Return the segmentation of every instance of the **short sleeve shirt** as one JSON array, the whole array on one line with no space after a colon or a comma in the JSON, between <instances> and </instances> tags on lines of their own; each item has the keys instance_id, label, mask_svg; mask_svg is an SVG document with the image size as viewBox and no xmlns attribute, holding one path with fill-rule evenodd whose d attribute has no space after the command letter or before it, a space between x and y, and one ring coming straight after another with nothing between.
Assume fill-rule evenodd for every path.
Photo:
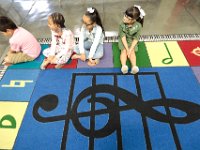
<instances>
[{"instance_id":1,"label":"short sleeve shirt","mask_svg":"<svg viewBox=\"0 0 200 150\"><path fill-rule=\"evenodd\" d=\"M30 32L25 29L21 27L18 27L14 32L12 36L9 40L10 46L12 50L18 52L22 52L33 58L34 58L38 57L41 51L41 49L40 45L36 39Z\"/></svg>"},{"instance_id":2,"label":"short sleeve shirt","mask_svg":"<svg viewBox=\"0 0 200 150\"><path fill-rule=\"evenodd\" d=\"M142 26L141 23L140 23L136 21L132 26L129 26L123 23L120 24L119 29L119 48L122 49L124 48L123 44L121 38L122 40L122 37L126 36L126 39L129 47L134 39L137 40L139 40L141 30Z\"/></svg>"}]
</instances>

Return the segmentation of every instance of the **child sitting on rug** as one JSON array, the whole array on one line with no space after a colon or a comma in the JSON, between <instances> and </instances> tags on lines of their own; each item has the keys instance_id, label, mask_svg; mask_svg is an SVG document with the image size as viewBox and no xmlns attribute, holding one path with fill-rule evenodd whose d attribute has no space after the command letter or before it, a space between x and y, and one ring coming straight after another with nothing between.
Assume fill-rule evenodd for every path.
<instances>
[{"instance_id":1,"label":"child sitting on rug","mask_svg":"<svg viewBox=\"0 0 200 150\"><path fill-rule=\"evenodd\" d=\"M72 56L72 59L79 59L83 61L86 61L88 58L88 65L90 66L94 66L98 64L101 57L102 59L104 51L103 47L104 33L104 29L102 25L101 19L98 12L96 8L92 7L89 8L87 8L87 10L83 16L82 19L82 23L83 23L80 34L79 39L79 43L75 48L75 50L76 54Z\"/></svg>"},{"instance_id":2,"label":"child sitting on rug","mask_svg":"<svg viewBox=\"0 0 200 150\"><path fill-rule=\"evenodd\" d=\"M43 51L43 55L47 57L46 58L41 65L40 69L45 69L48 64L56 64L55 67L56 69L60 68L66 63L67 63L71 56L73 52L74 44L74 37L72 32L70 31L72 30L67 29L64 24L65 22L65 20L62 14L57 12L55 12L48 17L48 25L51 31L52 36L52 40L50 48L48 48Z\"/></svg>"},{"instance_id":3,"label":"child sitting on rug","mask_svg":"<svg viewBox=\"0 0 200 150\"><path fill-rule=\"evenodd\" d=\"M3 35L8 37L10 38L9 40L10 48L4 60L3 64L6 65L14 64L23 62L32 61L40 55L41 49L40 45L36 39L30 32L25 29L21 27L17 27L17 25L9 18L5 16L0 16L0 33L1 31Z\"/></svg>"},{"instance_id":4,"label":"child sitting on rug","mask_svg":"<svg viewBox=\"0 0 200 150\"><path fill-rule=\"evenodd\" d=\"M136 53L138 51L138 47L137 42L138 44L140 34L144 19L145 14L144 10L139 6L135 5L126 10L124 14L123 21L120 25L119 28L119 40L118 44L120 51L121 49L120 59L122 66L121 70L123 74L129 73L128 72L128 66L126 65L127 57L130 61L132 66L131 73L133 74L137 74L135 73L139 72L139 68L136 65L136 58L135 51Z\"/></svg>"}]
</instances>

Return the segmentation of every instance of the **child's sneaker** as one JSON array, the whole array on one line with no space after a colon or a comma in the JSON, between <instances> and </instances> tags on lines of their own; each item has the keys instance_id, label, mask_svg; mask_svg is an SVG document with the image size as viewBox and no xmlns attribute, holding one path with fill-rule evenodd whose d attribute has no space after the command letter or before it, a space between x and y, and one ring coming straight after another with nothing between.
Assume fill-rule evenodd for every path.
<instances>
[{"instance_id":1,"label":"child's sneaker","mask_svg":"<svg viewBox=\"0 0 200 150\"><path fill-rule=\"evenodd\" d=\"M128 72L128 67L129 66L126 65L122 66L121 71L123 74L129 73Z\"/></svg>"},{"instance_id":2,"label":"child's sneaker","mask_svg":"<svg viewBox=\"0 0 200 150\"><path fill-rule=\"evenodd\" d=\"M137 66L133 66L135 67L132 67L130 74L131 72L131 74L135 74L139 72L139 68Z\"/></svg>"}]
</instances>

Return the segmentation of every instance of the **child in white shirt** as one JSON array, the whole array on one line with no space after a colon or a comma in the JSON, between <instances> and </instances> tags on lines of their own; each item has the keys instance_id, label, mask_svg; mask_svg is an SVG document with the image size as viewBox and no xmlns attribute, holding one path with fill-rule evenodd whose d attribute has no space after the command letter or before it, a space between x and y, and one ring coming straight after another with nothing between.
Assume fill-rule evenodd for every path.
<instances>
[{"instance_id":1,"label":"child in white shirt","mask_svg":"<svg viewBox=\"0 0 200 150\"><path fill-rule=\"evenodd\" d=\"M94 66L98 64L101 57L102 59L104 52L103 46L104 34L104 29L98 12L96 8L92 7L88 8L85 14L83 15L82 20L83 26L82 26L79 38L79 44L75 47L74 52L75 50L76 54L72 56L72 59L79 59L83 61L86 61L88 58L88 65L90 66Z\"/></svg>"},{"instance_id":2,"label":"child in white shirt","mask_svg":"<svg viewBox=\"0 0 200 150\"><path fill-rule=\"evenodd\" d=\"M48 18L48 25L51 30L52 36L52 38L51 47L46 49L43 51L43 55L47 57L46 58L41 65L40 69L45 69L48 64L56 64L55 67L56 68L60 68L66 63L67 63L71 56L73 52L74 44L74 37L72 32L68 29L66 29L65 24L64 26L65 20L62 14L56 12L56 13L51 14Z\"/></svg>"}]
</instances>

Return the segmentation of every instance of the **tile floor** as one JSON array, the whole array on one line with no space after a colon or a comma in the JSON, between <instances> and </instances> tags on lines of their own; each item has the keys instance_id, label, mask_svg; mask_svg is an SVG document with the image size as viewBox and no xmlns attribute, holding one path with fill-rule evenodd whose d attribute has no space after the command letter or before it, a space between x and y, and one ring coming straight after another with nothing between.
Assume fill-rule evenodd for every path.
<instances>
[{"instance_id":1,"label":"tile floor","mask_svg":"<svg viewBox=\"0 0 200 150\"><path fill-rule=\"evenodd\" d=\"M62 13L65 17L66 21L66 26L75 32L75 29L81 25L81 19L82 15L85 11L88 6L93 6L97 8L100 14L106 31L118 31L118 26L123 16L123 12L130 6L135 4L140 5L146 12L144 27L141 35L168 34L200 34L200 0L172 0L168 1L164 0L75 0L25 0L0 0L0 15L6 15L15 21L17 25L21 26L27 29L33 33L37 38L45 38L50 37L50 32L47 26L47 17L52 13L57 11ZM2 56L5 50L8 45L8 39L0 35L0 56Z\"/></svg>"}]
</instances>

